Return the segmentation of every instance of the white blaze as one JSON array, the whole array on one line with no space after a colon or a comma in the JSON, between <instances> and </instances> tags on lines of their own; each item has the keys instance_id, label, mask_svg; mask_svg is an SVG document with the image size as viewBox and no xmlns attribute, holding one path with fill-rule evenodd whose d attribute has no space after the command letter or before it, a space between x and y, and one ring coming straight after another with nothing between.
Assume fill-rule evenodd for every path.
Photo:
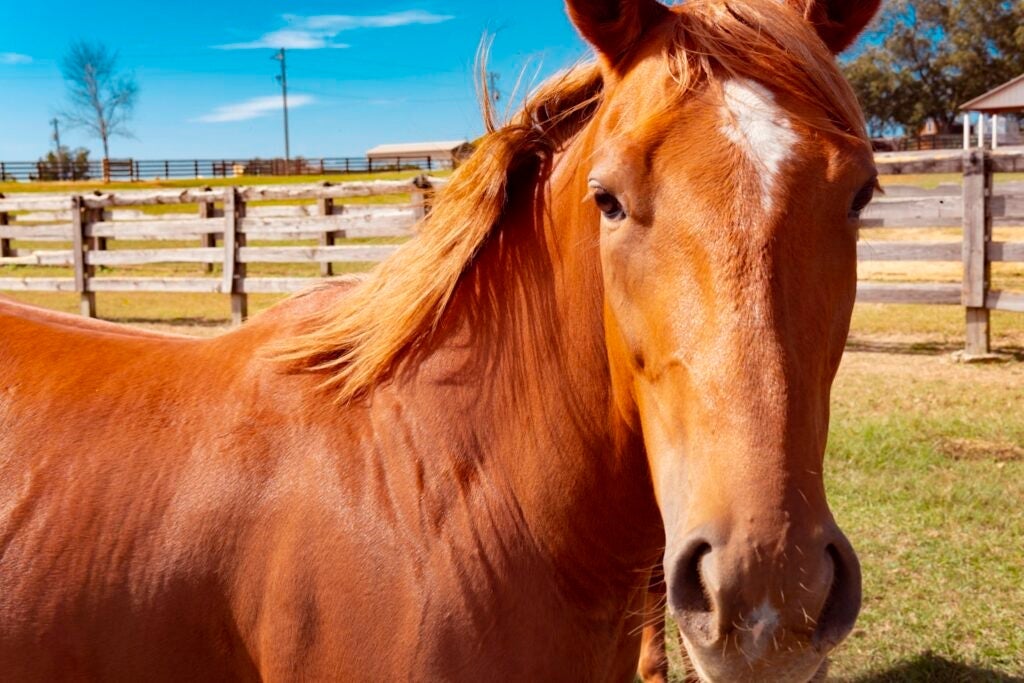
<instances>
[{"instance_id":1,"label":"white blaze","mask_svg":"<svg viewBox=\"0 0 1024 683\"><path fill-rule=\"evenodd\" d=\"M742 150L755 166L759 176L762 194L762 205L767 213L771 211L777 181L782 165L789 158L798 139L786 114L777 104L772 92L758 83L744 79L733 79L725 82L723 86L725 107L723 113L722 133Z\"/></svg>"}]
</instances>

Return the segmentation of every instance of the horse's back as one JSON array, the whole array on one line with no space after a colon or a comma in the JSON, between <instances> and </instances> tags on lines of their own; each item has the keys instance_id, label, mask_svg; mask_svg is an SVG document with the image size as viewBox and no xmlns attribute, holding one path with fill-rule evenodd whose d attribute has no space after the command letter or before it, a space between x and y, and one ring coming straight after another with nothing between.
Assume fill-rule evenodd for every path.
<instances>
[{"instance_id":1,"label":"horse's back","mask_svg":"<svg viewBox=\"0 0 1024 683\"><path fill-rule=\"evenodd\" d=\"M137 331L0 301L0 536L0 667L10 679L121 678L127 675L152 678L146 671L163 671L192 680L256 677L257 669L243 643L247 620L239 614L225 568L252 539L255 527L275 519L274 501L268 496L290 446L285 406L275 406L274 396L288 383L300 388L310 383L287 378L262 356L267 344L299 323L304 313L345 291L336 287L312 292L234 332L212 339L195 339Z\"/></svg>"}]
</instances>

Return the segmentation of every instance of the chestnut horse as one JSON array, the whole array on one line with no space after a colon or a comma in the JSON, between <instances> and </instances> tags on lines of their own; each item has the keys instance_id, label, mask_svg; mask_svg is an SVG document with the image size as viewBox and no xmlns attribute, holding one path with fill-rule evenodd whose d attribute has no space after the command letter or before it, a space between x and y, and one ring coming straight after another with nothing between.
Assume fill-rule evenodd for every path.
<instances>
[{"instance_id":1,"label":"chestnut horse","mask_svg":"<svg viewBox=\"0 0 1024 683\"><path fill-rule=\"evenodd\" d=\"M697 674L707 681L808 681L851 629L861 603L858 561L828 510L822 476L831 384L842 355L855 296L857 219L876 182L859 107L833 62L877 10L877 0L691 0L672 10L652 0L569 0L570 17L600 57L541 86L514 121L491 132L444 192L420 234L364 280L324 286L292 298L233 332L208 340L147 334L9 303L0 304L0 665L4 680L221 680L629 681L637 665L650 569L663 567L668 605Z\"/></svg>"}]
</instances>

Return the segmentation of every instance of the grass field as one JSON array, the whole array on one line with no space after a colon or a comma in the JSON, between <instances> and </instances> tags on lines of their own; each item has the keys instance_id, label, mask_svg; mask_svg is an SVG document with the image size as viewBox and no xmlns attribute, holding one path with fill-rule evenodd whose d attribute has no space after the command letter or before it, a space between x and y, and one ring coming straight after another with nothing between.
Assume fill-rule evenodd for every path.
<instances>
[{"instance_id":1,"label":"grass field","mask_svg":"<svg viewBox=\"0 0 1024 683\"><path fill-rule=\"evenodd\" d=\"M26 182L8 181L0 182L0 192L5 193L38 192L43 193L63 193L86 192L97 190L106 191L195 188L206 187L224 187L239 185L305 184L328 181L333 183L369 180L381 180L404 179L414 177L425 172L417 170L407 170L392 172L327 175L250 176L185 179L171 179L105 183L93 180L85 181ZM445 175L444 171L433 171L431 175Z\"/></svg>"},{"instance_id":2,"label":"grass field","mask_svg":"<svg viewBox=\"0 0 1024 683\"><path fill-rule=\"evenodd\" d=\"M833 658L831 680L863 683L1010 681L1024 682L1024 314L994 313L993 344L1006 358L996 364L957 364L950 355L963 345L964 310L955 307L857 305L846 356L833 392L833 415L826 468L832 510L859 552L864 572L864 607L855 633ZM100 294L98 298L100 316L152 328L209 336L227 330L228 298L214 295ZM868 264L862 265L862 276L899 281L958 281L958 264ZM866 242L894 239L958 239L958 231L865 231ZM21 294L20 299L70 311L78 310L76 294ZM998 287L1024 290L1024 267L998 263L994 275ZM249 308L260 311L279 297L253 295ZM996 239L1024 240L1024 229L1005 229ZM683 680L676 650L672 652L674 680ZM194 276L197 266L183 266Z\"/></svg>"}]
</instances>

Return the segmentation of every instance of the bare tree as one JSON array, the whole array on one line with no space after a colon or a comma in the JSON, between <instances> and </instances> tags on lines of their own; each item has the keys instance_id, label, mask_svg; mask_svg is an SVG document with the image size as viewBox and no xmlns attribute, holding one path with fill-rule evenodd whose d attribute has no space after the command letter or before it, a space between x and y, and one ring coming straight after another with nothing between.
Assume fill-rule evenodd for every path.
<instances>
[{"instance_id":1,"label":"bare tree","mask_svg":"<svg viewBox=\"0 0 1024 683\"><path fill-rule=\"evenodd\" d=\"M131 136L127 123L131 115L138 92L138 86L133 76L116 72L118 55L103 44L79 41L72 44L61 62L61 70L67 86L69 106L60 116L71 126L83 128L102 140L104 161L109 159L109 138L114 135Z\"/></svg>"}]
</instances>

